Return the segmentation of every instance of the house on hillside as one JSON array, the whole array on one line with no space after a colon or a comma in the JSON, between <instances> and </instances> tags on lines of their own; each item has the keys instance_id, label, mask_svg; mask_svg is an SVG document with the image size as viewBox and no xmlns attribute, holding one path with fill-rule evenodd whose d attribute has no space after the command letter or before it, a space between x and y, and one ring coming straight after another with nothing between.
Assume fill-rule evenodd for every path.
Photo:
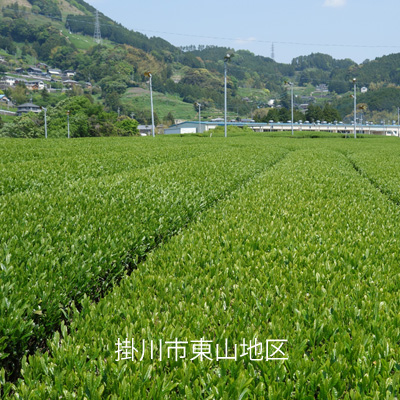
<instances>
[{"instance_id":1,"label":"house on hillside","mask_svg":"<svg viewBox=\"0 0 400 400\"><path fill-rule=\"evenodd\" d=\"M0 104L1 104L5 105L3 104L9 105L10 101L10 99L8 97L3 94L1 94L0 97Z\"/></svg>"},{"instance_id":2,"label":"house on hillside","mask_svg":"<svg viewBox=\"0 0 400 400\"><path fill-rule=\"evenodd\" d=\"M4 80L5 83L9 86L14 86L16 83L16 79L13 77L6 76Z\"/></svg>"},{"instance_id":3,"label":"house on hillside","mask_svg":"<svg viewBox=\"0 0 400 400\"><path fill-rule=\"evenodd\" d=\"M42 90L46 87L45 86L44 82L40 80L35 80L37 81L30 81L26 83L26 87L30 90Z\"/></svg>"},{"instance_id":4,"label":"house on hillside","mask_svg":"<svg viewBox=\"0 0 400 400\"><path fill-rule=\"evenodd\" d=\"M36 74L40 75L42 74L42 70L39 68L34 67L30 67L26 69L29 74Z\"/></svg>"},{"instance_id":5,"label":"house on hillside","mask_svg":"<svg viewBox=\"0 0 400 400\"><path fill-rule=\"evenodd\" d=\"M71 79L63 81L63 85L67 87L71 87L77 84L78 84L78 82L74 80L69 80Z\"/></svg>"},{"instance_id":6,"label":"house on hillside","mask_svg":"<svg viewBox=\"0 0 400 400\"><path fill-rule=\"evenodd\" d=\"M39 113L42 111L40 106L38 106L32 103L25 103L20 105L19 104L17 111L17 115L19 116L25 113L33 112L35 113Z\"/></svg>"},{"instance_id":7,"label":"house on hillside","mask_svg":"<svg viewBox=\"0 0 400 400\"><path fill-rule=\"evenodd\" d=\"M26 79L18 78L16 79L15 80L15 84L20 84L18 83L26 85L28 81Z\"/></svg>"},{"instance_id":8,"label":"house on hillside","mask_svg":"<svg viewBox=\"0 0 400 400\"><path fill-rule=\"evenodd\" d=\"M320 84L318 85L317 85L315 89L316 89L316 92L325 93L329 92L328 85L326 84Z\"/></svg>"},{"instance_id":9,"label":"house on hillside","mask_svg":"<svg viewBox=\"0 0 400 400\"><path fill-rule=\"evenodd\" d=\"M215 118L211 119L211 122L224 122L224 119L220 117Z\"/></svg>"},{"instance_id":10,"label":"house on hillside","mask_svg":"<svg viewBox=\"0 0 400 400\"><path fill-rule=\"evenodd\" d=\"M48 65L44 63L40 63L36 64L36 67L41 69L42 70L46 70L47 72L48 66Z\"/></svg>"},{"instance_id":11,"label":"house on hillside","mask_svg":"<svg viewBox=\"0 0 400 400\"><path fill-rule=\"evenodd\" d=\"M48 68L48 71L47 69L48 74L56 76L60 76L62 75L62 71L60 69L52 68Z\"/></svg>"},{"instance_id":12,"label":"house on hillside","mask_svg":"<svg viewBox=\"0 0 400 400\"><path fill-rule=\"evenodd\" d=\"M71 70L65 70L64 73L65 76L69 78L73 78L75 75L76 74L75 71Z\"/></svg>"}]
</instances>

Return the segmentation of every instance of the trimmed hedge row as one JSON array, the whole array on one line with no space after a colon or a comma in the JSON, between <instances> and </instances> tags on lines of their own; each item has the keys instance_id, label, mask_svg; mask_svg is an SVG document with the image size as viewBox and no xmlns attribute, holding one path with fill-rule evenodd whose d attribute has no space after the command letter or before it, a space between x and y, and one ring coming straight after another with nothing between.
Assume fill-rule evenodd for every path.
<instances>
[{"instance_id":1,"label":"trimmed hedge row","mask_svg":"<svg viewBox=\"0 0 400 400\"><path fill-rule=\"evenodd\" d=\"M151 253L143 264L95 305L85 296L81 310L75 309L70 327L62 326L49 343L50 351L23 359L22 378L14 388L15 399L73 398L102 399L185 399L283 399L288 398L315 399L395 399L400 389L400 319L399 315L400 257L400 210L354 170L344 154L321 147L317 150L292 152L281 162L205 213L162 247ZM224 348L226 338L231 352L243 340L287 339L287 361L251 361L247 356L238 360L194 360L179 358L150 359L149 352L140 360L116 361L117 339L135 339L137 344L171 340L194 341L204 338Z\"/></svg>"},{"instance_id":2,"label":"trimmed hedge row","mask_svg":"<svg viewBox=\"0 0 400 400\"><path fill-rule=\"evenodd\" d=\"M0 197L0 294L0 365L6 368L8 372L15 372L19 361L24 354L43 347L45 339L57 329L62 319L68 319L68 310L73 303L78 304L85 295L95 300L103 296L125 272L134 270L149 251L176 234L200 213L285 156L287 151L277 147L268 149L236 148L225 147L217 153L213 152L203 157L196 157L197 146L193 146L190 158L132 171L93 178L68 180L54 191L50 185L41 191L29 190Z\"/></svg>"},{"instance_id":3,"label":"trimmed hedge row","mask_svg":"<svg viewBox=\"0 0 400 400\"><path fill-rule=\"evenodd\" d=\"M397 138L384 138L387 140L375 143L372 152L371 148L361 149L358 151L351 151L347 154L353 165L362 176L366 178L382 192L386 195L394 202L400 205L400 140Z\"/></svg>"},{"instance_id":4,"label":"trimmed hedge row","mask_svg":"<svg viewBox=\"0 0 400 400\"><path fill-rule=\"evenodd\" d=\"M30 142L28 149L28 144L16 146L13 142L7 141L0 142L6 145L3 151L0 166L0 196L27 190L32 191L56 191L71 182L132 171L136 169L158 165L168 162L202 156L218 150L209 147L207 143L193 143L189 146L183 146L176 142L157 144L152 141L140 141L130 138L130 140L124 139L115 139L111 141L95 141L89 144L86 140L78 141L79 147L75 141L50 141L53 147L43 141Z\"/></svg>"}]
</instances>

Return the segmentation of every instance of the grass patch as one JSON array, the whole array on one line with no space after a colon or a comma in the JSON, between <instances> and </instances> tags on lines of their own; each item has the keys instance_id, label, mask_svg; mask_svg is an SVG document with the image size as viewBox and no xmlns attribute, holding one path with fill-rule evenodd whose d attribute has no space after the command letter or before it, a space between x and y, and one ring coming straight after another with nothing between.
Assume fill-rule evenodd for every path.
<instances>
[{"instance_id":1,"label":"grass patch","mask_svg":"<svg viewBox=\"0 0 400 400\"><path fill-rule=\"evenodd\" d=\"M170 111L172 113L175 119L194 120L198 119L198 114L195 110L193 105L182 101L179 97L168 94L164 94L156 92L153 92L154 111L155 111L160 119L164 119ZM141 88L131 88L122 96L121 102L126 105L131 105L136 110L150 109L150 94L148 90Z\"/></svg>"}]
</instances>

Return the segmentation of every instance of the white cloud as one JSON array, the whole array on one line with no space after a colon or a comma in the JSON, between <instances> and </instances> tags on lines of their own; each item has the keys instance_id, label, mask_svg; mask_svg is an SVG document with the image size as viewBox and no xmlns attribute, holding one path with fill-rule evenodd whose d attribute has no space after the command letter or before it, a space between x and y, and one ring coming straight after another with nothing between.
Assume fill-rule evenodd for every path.
<instances>
[{"instance_id":1,"label":"white cloud","mask_svg":"<svg viewBox=\"0 0 400 400\"><path fill-rule=\"evenodd\" d=\"M324 6L327 7L332 7L336 8L345 6L347 2L347 0L325 0Z\"/></svg>"}]
</instances>

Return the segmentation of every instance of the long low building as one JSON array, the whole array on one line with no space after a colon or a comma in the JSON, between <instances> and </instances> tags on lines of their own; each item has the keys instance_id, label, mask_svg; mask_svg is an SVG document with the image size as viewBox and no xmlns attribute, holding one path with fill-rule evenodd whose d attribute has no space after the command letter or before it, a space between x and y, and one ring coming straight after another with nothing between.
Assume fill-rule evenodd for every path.
<instances>
[{"instance_id":1,"label":"long low building","mask_svg":"<svg viewBox=\"0 0 400 400\"><path fill-rule=\"evenodd\" d=\"M17 108L17 115L20 116L23 114L31 112L35 113L39 113L42 111L41 107L32 103L26 103L19 105Z\"/></svg>"},{"instance_id":2,"label":"long low building","mask_svg":"<svg viewBox=\"0 0 400 400\"><path fill-rule=\"evenodd\" d=\"M224 122L217 122L213 121L209 122L205 121L200 122L196 121L186 121L172 126L164 130L164 134L194 134L207 132L219 126L224 126ZM350 134L354 133L354 125L341 123L334 124L322 123L293 123L293 131L312 131ZM292 127L291 123L279 123L234 122L227 122L227 126L246 127L251 129L255 132L270 132L291 131ZM399 136L400 127L396 125L379 125L363 124L356 127L358 134L369 134L393 136Z\"/></svg>"}]
</instances>

